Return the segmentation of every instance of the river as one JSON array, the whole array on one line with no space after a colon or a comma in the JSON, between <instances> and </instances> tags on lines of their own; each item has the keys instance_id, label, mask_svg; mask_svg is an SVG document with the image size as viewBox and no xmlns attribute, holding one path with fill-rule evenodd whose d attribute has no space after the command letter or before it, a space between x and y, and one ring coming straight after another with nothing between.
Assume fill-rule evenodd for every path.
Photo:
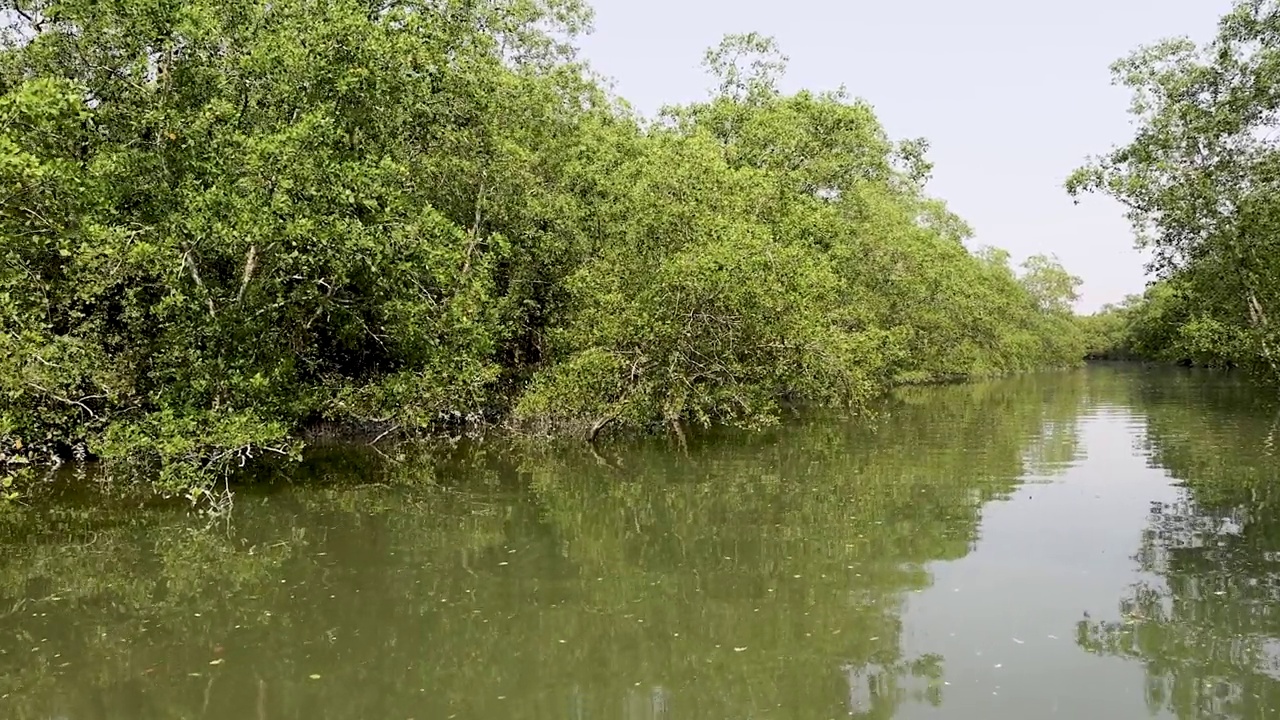
<instances>
[{"instance_id":1,"label":"river","mask_svg":"<svg viewBox=\"0 0 1280 720\"><path fill-rule=\"evenodd\" d=\"M608 446L599 452L462 444L452 451L323 449L288 482L240 490L229 517L210 519L176 506L72 487L50 501L0 514L0 717L16 720L296 720L857 718L1264 718L1280 714L1280 473L1276 406L1235 377L1206 372L1099 366L1085 370L897 392L869 419L810 418L757 434L727 430L691 434L684 450L667 438Z\"/></svg>"}]
</instances>

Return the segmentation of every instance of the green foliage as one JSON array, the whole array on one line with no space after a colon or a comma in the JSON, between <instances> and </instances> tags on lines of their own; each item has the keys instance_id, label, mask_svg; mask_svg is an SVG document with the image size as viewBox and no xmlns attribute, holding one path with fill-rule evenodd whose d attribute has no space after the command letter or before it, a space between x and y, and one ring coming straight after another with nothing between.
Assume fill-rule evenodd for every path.
<instances>
[{"instance_id":1,"label":"green foliage","mask_svg":"<svg viewBox=\"0 0 1280 720\"><path fill-rule=\"evenodd\" d=\"M866 355L858 337L841 329L837 303L838 279L830 267L799 247L774 246L766 239L743 237L707 243L663 259L650 273L606 257L584 269L573 285L582 301L560 340L573 352L537 379L517 411L520 417L571 420L609 416L640 425L656 420L737 423L751 425L775 421L778 398L818 402L864 401L876 387L860 374Z\"/></svg>"},{"instance_id":2,"label":"green foliage","mask_svg":"<svg viewBox=\"0 0 1280 720\"><path fill-rule=\"evenodd\" d=\"M1101 359L1154 361L1215 368L1250 367L1262 371L1259 362L1258 336L1248 328L1232 322L1230 317L1205 307L1204 298L1179 277L1152 284L1142 296L1131 296L1119 305L1108 305L1097 313L1079 319L1080 327L1088 338L1088 357Z\"/></svg>"},{"instance_id":3,"label":"green foliage","mask_svg":"<svg viewBox=\"0 0 1280 720\"><path fill-rule=\"evenodd\" d=\"M552 335L556 363L538 375L516 411L516 419L581 427L611 422L642 427L667 422L766 424L777 419L781 402L860 405L889 383L978 376L1077 363L1084 353L1069 310L1079 282L1050 258L1032 258L1019 279L1003 255L975 256L963 246L969 228L921 190L928 171L919 140L898 145L889 140L868 105L842 93L781 95L773 79L781 64L767 39L732 36L707 62L722 78L721 92L705 103L665 109L661 124L647 133L647 147L615 170L609 207L619 214L606 227L618 234L569 279L569 310Z\"/></svg>"},{"instance_id":4,"label":"green foliage","mask_svg":"<svg viewBox=\"0 0 1280 720\"><path fill-rule=\"evenodd\" d=\"M0 453L16 462L94 455L137 477L160 473L162 487L200 497L230 470L261 456L295 456L297 438L317 422L381 432L426 431L507 421L564 428L692 422L771 423L787 403L860 405L892 383L1010 372L1078 361L1078 337L1061 331L1073 281L1052 262L1033 264L1020 281L1006 265L968 252L966 225L925 193L927 142L889 140L868 104L839 93L781 95L776 85L786 63L769 37L732 36L706 59L721 83L717 95L646 123L617 106L574 58L573 38L589 26L590 11L573 0L490 0L484 3L344 0L196 0L192 2L36 0L16 14L0 60Z\"/></svg>"},{"instance_id":5,"label":"green foliage","mask_svg":"<svg viewBox=\"0 0 1280 720\"><path fill-rule=\"evenodd\" d=\"M565 7L518 4L525 18L509 38L485 14L507 15L505 8L423 7L403 2L371 17L367 3L258 2L182 4L65 2L38 8L34 39L5 49L0 77L0 177L6 199L0 219L1 436L52 456L80 444L101 457L202 470L216 457L245 455L279 444L311 420L429 426L443 418L490 412L503 380L501 352L523 332L512 323L530 297L511 285L549 252L534 235L517 254L503 231L556 208L524 208L517 202L537 165L526 146L562 125L573 102L553 96L579 87L561 68L511 62L502 52L556 59L532 26L553 19L577 22ZM534 105L541 111L526 125L498 121ZM486 185L486 172L505 178ZM485 210L496 216L481 229Z\"/></svg>"},{"instance_id":6,"label":"green foliage","mask_svg":"<svg viewBox=\"0 0 1280 720\"><path fill-rule=\"evenodd\" d=\"M1280 6L1275 0L1240 0L1219 24L1218 36L1201 49L1184 38L1141 49L1112 67L1117 82L1133 90L1132 112L1139 123L1133 143L1097 158L1071 176L1067 187L1072 194L1101 191L1123 202L1143 244L1154 250L1153 271L1171 286L1159 296L1148 295L1149 307L1138 312L1134 351L1141 356L1243 366L1270 382L1280 379L1280 326L1275 318L1280 302L1280 206L1274 188L1280 173L1280 151L1271 131L1280 108L1280 65L1277 61Z\"/></svg>"}]
</instances>

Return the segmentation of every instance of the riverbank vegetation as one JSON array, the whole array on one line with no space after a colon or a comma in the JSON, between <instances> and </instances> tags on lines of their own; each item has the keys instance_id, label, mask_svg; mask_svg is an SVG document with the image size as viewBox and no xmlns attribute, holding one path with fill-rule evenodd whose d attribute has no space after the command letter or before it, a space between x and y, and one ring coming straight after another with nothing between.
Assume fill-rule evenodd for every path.
<instances>
[{"instance_id":1,"label":"riverbank vegetation","mask_svg":"<svg viewBox=\"0 0 1280 720\"><path fill-rule=\"evenodd\" d=\"M1001 250L967 250L970 228L924 190L930 172L926 141L890 139L869 104L842 91L782 93L778 85L786 60L768 37L732 36L705 57L716 87L708 99L642 118L606 90L573 49L592 16L578 0L384 0L192 0L23 0L15 5L0 61L0 451L9 466L86 456L197 497L217 478L267 457L296 457L306 429L321 426L400 434L505 423L539 431L576 432L718 423L764 426L794 403L858 407L892 384L1015 372L1076 363L1084 350L1069 308L1079 282L1049 258L1032 258L1017 272Z\"/></svg>"},{"instance_id":2,"label":"riverbank vegetation","mask_svg":"<svg viewBox=\"0 0 1280 720\"><path fill-rule=\"evenodd\" d=\"M1113 66L1116 82L1133 90L1132 112L1139 128L1132 142L1092 161L1073 175L1067 185L1070 193L1102 192L1122 202L1144 245L1153 251L1152 271L1158 281L1143 294L1084 321L1091 354L1243 368L1268 384L1280 380L1280 206L1280 152L1272 131L1280 109L1280 4L1273 0L1242 0L1220 22L1217 37L1202 47L1180 38L1141 49Z\"/></svg>"}]
</instances>

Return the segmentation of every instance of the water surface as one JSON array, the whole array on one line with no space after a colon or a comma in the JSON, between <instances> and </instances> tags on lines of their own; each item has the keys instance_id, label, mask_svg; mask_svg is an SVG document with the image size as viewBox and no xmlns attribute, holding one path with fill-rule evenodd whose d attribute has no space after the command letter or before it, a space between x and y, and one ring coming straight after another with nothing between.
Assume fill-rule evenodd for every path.
<instances>
[{"instance_id":1,"label":"water surface","mask_svg":"<svg viewBox=\"0 0 1280 720\"><path fill-rule=\"evenodd\" d=\"M723 431L690 438L686 452L668 440L620 444L598 453L472 446L441 455L402 448L391 460L341 447L320 453L290 484L240 491L231 517L213 523L184 509L80 492L0 518L0 717L18 720L197 719L501 719L924 718L1264 718L1280 714L1280 494L1276 408L1259 392L1221 374L1098 367L1083 371L899 392L878 420L802 419L761 435Z\"/></svg>"}]
</instances>

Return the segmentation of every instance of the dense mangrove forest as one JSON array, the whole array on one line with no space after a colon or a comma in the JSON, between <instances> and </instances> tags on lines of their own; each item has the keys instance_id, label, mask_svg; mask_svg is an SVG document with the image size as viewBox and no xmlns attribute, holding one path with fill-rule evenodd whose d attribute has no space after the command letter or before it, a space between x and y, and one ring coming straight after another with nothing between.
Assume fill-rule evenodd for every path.
<instances>
[{"instance_id":1,"label":"dense mangrove forest","mask_svg":"<svg viewBox=\"0 0 1280 720\"><path fill-rule=\"evenodd\" d=\"M548 436L681 430L687 425L765 427L793 407L831 406L856 412L891 386L1078 365L1086 345L1071 308L1080 281L1047 254L1013 267L1005 251L969 248L970 228L928 192L927 140L890 138L869 103L841 89L781 92L787 58L768 35L732 34L705 55L707 98L642 118L578 57L574 40L590 26L591 10L577 0L22 0L8 3L0 77L0 460L24 473L53 461L95 459L119 477L148 477L168 492L199 494L239 469L298 457L303 440L315 432L405 436L500 426Z\"/></svg>"},{"instance_id":2,"label":"dense mangrove forest","mask_svg":"<svg viewBox=\"0 0 1280 720\"><path fill-rule=\"evenodd\" d=\"M1073 195L1099 191L1121 202L1143 245L1151 250L1154 282L1143 292L1082 320L1090 356L1151 360L1245 370L1268 386L1280 381L1280 187L1280 157L1273 132L1280 117L1280 6L1272 0L1243 0L1220 21L1216 38L1200 47L1184 37L1144 47L1112 66L1116 81L1133 92L1132 113L1138 129L1131 143L1095 158L1072 175L1067 186Z\"/></svg>"}]
</instances>

